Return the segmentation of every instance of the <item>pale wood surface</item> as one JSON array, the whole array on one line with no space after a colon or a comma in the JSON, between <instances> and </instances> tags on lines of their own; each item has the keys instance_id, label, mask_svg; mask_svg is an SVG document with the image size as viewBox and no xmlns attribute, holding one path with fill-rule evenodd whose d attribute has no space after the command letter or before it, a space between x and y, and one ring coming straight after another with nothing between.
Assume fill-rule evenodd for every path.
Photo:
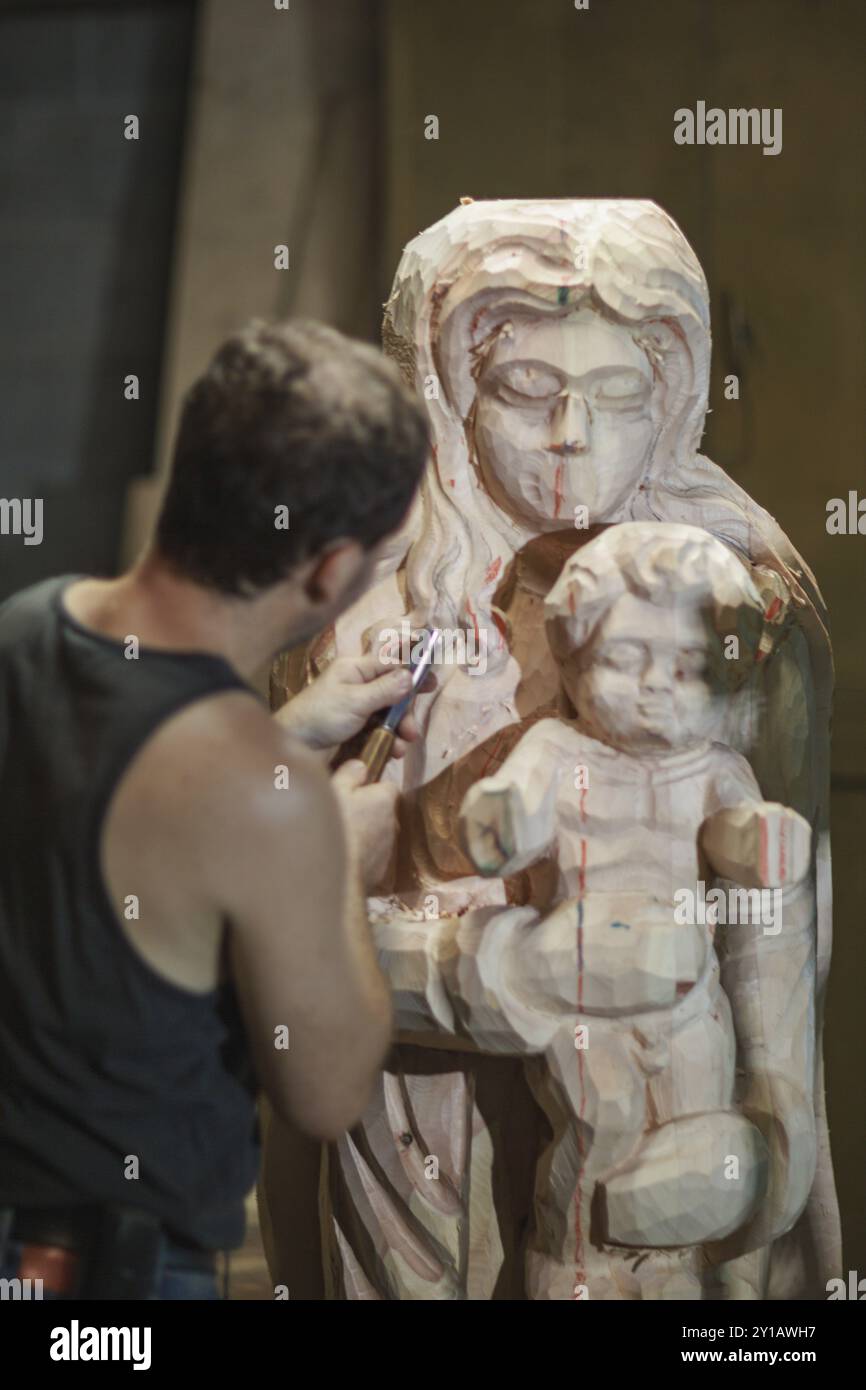
<instances>
[{"instance_id":1,"label":"pale wood surface","mask_svg":"<svg viewBox=\"0 0 866 1390\"><path fill-rule=\"evenodd\" d=\"M537 1153L535 1233L530 1240L525 1289L528 1297L574 1297L575 1273L584 1274L596 1297L663 1296L671 1278L682 1276L691 1297L708 1296L700 1256L684 1241L678 1263L667 1254L645 1261L642 1278L624 1280L621 1261L601 1234L593 1238L593 1212L606 1190L600 1179L615 1153L622 1164L646 1118L627 1121L615 1106L615 1119L600 1125L591 1150L581 1153L567 1137L569 1112L585 1127L599 1065L607 1079L617 1063L602 1063L602 1048L574 1079L574 1016L541 1045L538 997L526 1018L499 1023L502 1001L489 974L498 970L489 952L473 950L473 913L496 911L472 877L473 864L456 834L455 811L468 790L505 759L523 725L556 708L555 664L543 649L541 619L544 600L564 556L589 537L555 531L571 475L564 475L562 498L528 492L525 449L509 463L509 436L496 437L497 421L480 425L493 436L496 501L464 459L482 436L464 433L463 418L473 420L473 382L466 369L473 333L481 335L520 309L520 294L545 302L538 283L579 282L573 294L580 314L580 276L569 275L563 258L576 248L618 244L619 270L611 276L598 258L585 280L595 279L601 298L619 293L622 312L630 292L622 283L622 258L631 258L624 283L639 282L649 236L653 241L652 258L667 259L681 305L678 323L693 385L674 411L658 402L660 428L641 487L644 465L599 496L603 512L590 515L591 525L644 517L702 524L752 561L755 587L765 601L768 626L779 622L778 649L762 668L764 698L750 705L739 741L750 749L761 790L788 810L762 812L765 829L776 822L815 825L820 865L825 862L828 658L819 600L809 572L770 518L706 460L688 455L688 443L705 410L709 353L704 282L688 248L668 221L648 205L466 205L407 249L386 314L385 343L419 387L435 376L444 389L429 405L437 453L402 549L395 547L373 592L336 628L336 651L352 651L409 609L415 620L473 622L488 630L488 672L452 671L421 708L426 740L402 768L406 820L395 903L377 906L383 960L394 977L402 1029L462 1031L487 1051L537 1045L547 1059L529 1067L530 1086L543 1110L560 1116L560 1139ZM810 1234L808 1213L795 1255L779 1250L775 1277L761 1244L784 1231L802 1211L814 1167L815 1129L822 1127L822 1096L812 1110L816 1055L808 1050L795 1067L794 1095L786 1103L783 1080L773 1080L769 1099L758 1080L743 1102L748 1113L731 1121L731 1152L744 1170L739 1208L723 1212L719 1195L696 1201L704 1216L704 1252L718 1244L720 1269L710 1279L748 1291L750 1297L772 1296L773 1287L789 1292L814 1284L827 1260L837 1259L835 1218L827 1199L827 1153L823 1146L816 1234ZM473 1252L442 1244L424 1187L411 1198L389 1179L391 1145L380 1099L361 1128L371 1152L362 1161L357 1142L340 1150L331 1169L331 1192L340 1189L336 1264L344 1263L359 1221L364 1234L355 1238L352 1258L379 1297L467 1297L470 1279L476 1288L495 1286L497 1250L487 1239L480 1248L491 1269L473 1267ZM816 937L809 925L811 890L805 894L805 960L733 950L727 974L745 996L757 989L759 1037L778 1019L770 980L781 965L780 990L794 1027L799 1006L813 1012L825 978L829 954L829 904L823 877L819 897L821 929ZM551 833L551 804L543 773L536 773L540 833L504 866L509 901L537 906L551 891L522 872ZM404 923L405 908L415 909L433 891L441 920L468 911L452 934L442 920L429 928ZM557 254L540 272L529 251L483 262L493 244L523 248L556 236ZM661 377L684 381L678 343L663 335L656 342ZM665 1187L664 1146L649 1167L661 1175L637 1205L642 1211L676 1186ZM548 1168L543 1190L558 1192L555 1240L542 1238L551 1223L537 1184ZM412 1212L412 1277L393 1252L409 1239L400 1225ZM790 1139L799 1155L791 1182L779 1155ZM658 999L681 984L663 971L649 997ZM435 552L448 542L449 525L452 560L447 572L435 570ZM429 1127L425 1096L419 1093L412 1102L418 1129ZM723 1075L733 1076L734 1032L729 1019ZM727 834L727 866L749 854ZM462 1166L464 1181L473 1170L475 1125L469 1125L473 1137ZM570 347L565 365L572 376L587 365ZM599 990L611 989L612 961L599 971ZM417 1286L422 1249L434 1260ZM615 1056L627 1031L608 1030ZM704 987L720 998L721 985L704 972ZM699 1173L703 1162L699 1147L686 1169ZM577 1206L577 1234L567 1229L572 1205ZM533 772L529 769L522 784L532 800ZM562 979L554 951L548 974ZM487 1161L482 1129L479 1151L482 1172ZM547 505L554 525L542 523L539 511ZM803 1022L807 1039L815 1035L810 1014ZM409 929L405 949L398 943L401 924ZM758 1203L760 1232L749 1225ZM770 1073L786 1070L776 1055ZM509 468L517 486L509 498ZM683 1231L697 1227L683 1214ZM735 1231L751 1233L729 1245ZM497 319L496 297L507 304ZM473 1008L482 1020L474 1034ZM643 861L652 876L653 854ZM555 1170L565 1160L569 1177ZM623 1057L624 1075L635 1065ZM803 1005L791 1005L791 989ZM646 309L630 310L639 321Z\"/></svg>"}]
</instances>

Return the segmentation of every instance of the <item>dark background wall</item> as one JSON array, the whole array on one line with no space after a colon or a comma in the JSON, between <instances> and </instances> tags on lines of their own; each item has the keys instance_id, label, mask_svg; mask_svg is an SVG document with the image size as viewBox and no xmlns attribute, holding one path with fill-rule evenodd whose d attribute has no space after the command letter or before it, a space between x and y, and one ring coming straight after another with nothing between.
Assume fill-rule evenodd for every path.
<instances>
[{"instance_id":1,"label":"dark background wall","mask_svg":"<svg viewBox=\"0 0 866 1390\"><path fill-rule=\"evenodd\" d=\"M41 548L0 536L0 594L65 568L110 571L145 533L159 485L144 483L124 540L121 522L126 484L164 465L179 396L220 336L252 313L308 312L372 339L405 240L452 208L461 196L649 196L671 212L696 248L711 287L715 344L712 401L704 449L773 513L816 572L829 603L837 661L833 817L835 937L825 1039L829 1112L849 1268L866 1270L866 1050L864 1046L866 751L865 537L826 534L826 501L866 490L866 256L866 5L852 0L592 0L586 12L566 0L293 0L288 13L248 0L199 0L195 23L193 4L32 2L0 5L0 293L4 307L0 388L0 496L45 496L46 532ZM674 110L701 101L722 107L783 108L783 152L768 158L756 147L679 147L673 143ZM288 278L273 269L273 245L289 241L294 255ZM132 370L141 376L142 400L125 403L121 381ZM147 140L123 141L122 118L138 113ZM721 381L731 371L740 376L740 401L725 401ZM423 138L429 114L439 116L439 140Z\"/></svg>"},{"instance_id":2,"label":"dark background wall","mask_svg":"<svg viewBox=\"0 0 866 1390\"><path fill-rule=\"evenodd\" d=\"M4 304L0 345L0 493L6 497L43 497L45 537L41 546L24 546L22 538L0 536L0 597L51 573L98 569L109 573L116 563L127 486L133 475L150 471L195 11L194 3L43 4L0 7L0 303ZM124 139L124 116L139 116L141 139ZM140 399L124 399L124 377L139 375Z\"/></svg>"}]
</instances>

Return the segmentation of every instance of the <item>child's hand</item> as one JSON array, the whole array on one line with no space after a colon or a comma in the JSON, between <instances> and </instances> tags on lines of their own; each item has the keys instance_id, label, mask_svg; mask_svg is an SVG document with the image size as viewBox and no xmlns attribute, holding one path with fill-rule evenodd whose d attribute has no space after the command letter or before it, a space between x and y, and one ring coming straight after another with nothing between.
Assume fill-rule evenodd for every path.
<instances>
[{"instance_id":1,"label":"child's hand","mask_svg":"<svg viewBox=\"0 0 866 1390\"><path fill-rule=\"evenodd\" d=\"M515 810L516 789L507 785L499 785L492 777L482 780L472 787L464 799L459 816L458 829L462 847L481 875L491 877L501 874L515 852L517 840Z\"/></svg>"},{"instance_id":2,"label":"child's hand","mask_svg":"<svg viewBox=\"0 0 866 1390\"><path fill-rule=\"evenodd\" d=\"M477 782L464 797L459 815L458 830L461 846L483 876L509 876L520 872L541 859L550 851L557 833L557 796L567 760L563 759L556 737L561 729L569 734L567 726L551 719L541 721L523 736L496 773Z\"/></svg>"},{"instance_id":3,"label":"child's hand","mask_svg":"<svg viewBox=\"0 0 866 1390\"><path fill-rule=\"evenodd\" d=\"M743 804L722 809L707 818L701 827L700 840L711 866L720 875L748 888L787 888L801 881L809 872L811 861L811 828L806 820L796 812L778 803L761 802Z\"/></svg>"}]
</instances>

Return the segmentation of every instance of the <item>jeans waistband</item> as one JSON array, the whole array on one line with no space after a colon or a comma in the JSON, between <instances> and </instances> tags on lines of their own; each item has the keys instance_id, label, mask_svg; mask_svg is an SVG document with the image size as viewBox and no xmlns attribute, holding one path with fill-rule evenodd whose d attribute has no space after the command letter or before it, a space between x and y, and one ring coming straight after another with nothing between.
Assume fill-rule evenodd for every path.
<instances>
[{"instance_id":1,"label":"jeans waistband","mask_svg":"<svg viewBox=\"0 0 866 1390\"><path fill-rule=\"evenodd\" d=\"M100 1208L80 1207L22 1208L12 1210L8 1239L21 1243L52 1246L87 1254L98 1235L101 1215ZM184 1241L166 1228L161 1226L166 1266L212 1272L216 1266L215 1252L205 1250Z\"/></svg>"}]
</instances>

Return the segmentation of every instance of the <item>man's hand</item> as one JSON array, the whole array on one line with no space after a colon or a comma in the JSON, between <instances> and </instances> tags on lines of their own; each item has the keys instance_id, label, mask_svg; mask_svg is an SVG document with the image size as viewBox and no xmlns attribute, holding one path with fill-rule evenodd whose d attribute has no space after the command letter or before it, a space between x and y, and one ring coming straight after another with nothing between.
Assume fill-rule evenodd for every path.
<instances>
[{"instance_id":1,"label":"man's hand","mask_svg":"<svg viewBox=\"0 0 866 1390\"><path fill-rule=\"evenodd\" d=\"M406 696L411 688L411 673L405 668L387 664L372 653L362 656L337 658L322 675L283 706L275 717L295 736L311 748L333 752L341 744L360 733L372 715L391 706ZM419 737L418 726L411 712L405 716L400 725L392 756L403 757L408 744Z\"/></svg>"},{"instance_id":2,"label":"man's hand","mask_svg":"<svg viewBox=\"0 0 866 1390\"><path fill-rule=\"evenodd\" d=\"M396 840L398 789L389 782L363 785L368 769L359 759L353 759L343 764L330 780L338 798L346 828L350 854L359 869L365 893L373 894L382 881L390 864Z\"/></svg>"}]
</instances>

